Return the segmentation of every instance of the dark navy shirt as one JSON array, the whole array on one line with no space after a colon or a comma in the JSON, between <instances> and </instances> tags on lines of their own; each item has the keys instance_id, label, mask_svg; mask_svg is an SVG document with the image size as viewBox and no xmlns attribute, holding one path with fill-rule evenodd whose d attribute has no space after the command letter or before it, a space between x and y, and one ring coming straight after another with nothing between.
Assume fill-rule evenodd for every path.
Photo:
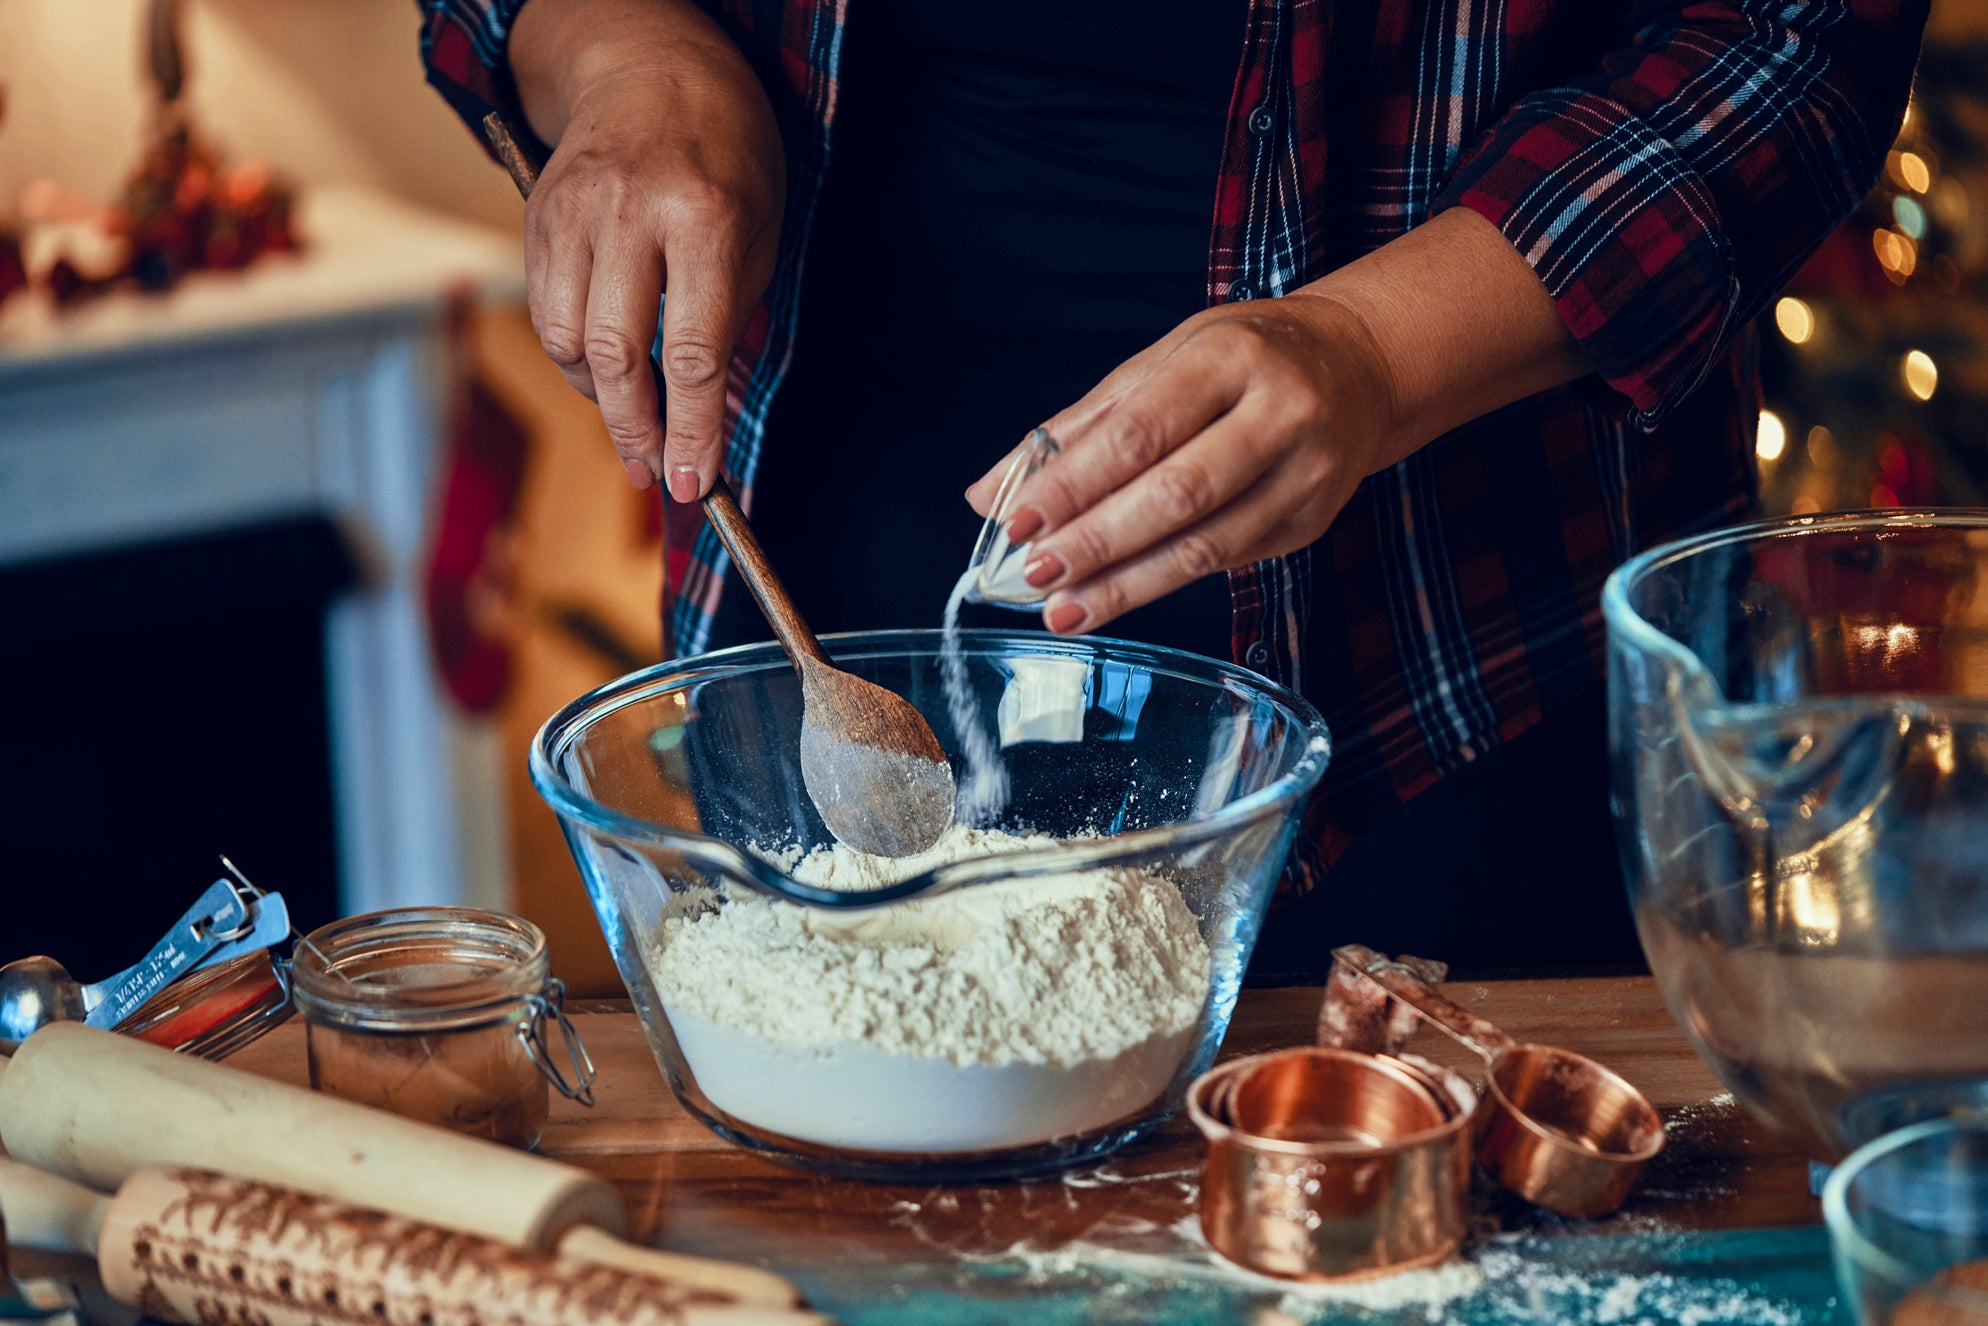
<instances>
[{"instance_id":1,"label":"dark navy shirt","mask_svg":"<svg viewBox=\"0 0 1988 1326\"><path fill-rule=\"evenodd\" d=\"M1033 426L1083 395L1117 365L1205 306L1215 179L1244 32L1243 0L1167 4L1168 22L1154 22L1153 0L1012 0L994 7L944 0L863 0L851 6L826 181L809 239L794 364L770 417L753 522L803 612L818 631L934 625L978 531L962 491ZM1227 658L1231 628L1225 577L1217 576L1104 629ZM747 593L726 591L713 645L768 636ZM1039 626L1038 619L986 609L981 624Z\"/></svg>"}]
</instances>

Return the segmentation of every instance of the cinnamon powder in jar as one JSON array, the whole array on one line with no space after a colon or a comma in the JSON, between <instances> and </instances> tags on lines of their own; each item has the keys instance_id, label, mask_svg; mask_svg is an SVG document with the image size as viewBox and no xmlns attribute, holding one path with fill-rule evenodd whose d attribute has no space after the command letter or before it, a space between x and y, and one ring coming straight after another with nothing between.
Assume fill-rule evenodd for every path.
<instances>
[{"instance_id":1,"label":"cinnamon powder in jar","mask_svg":"<svg viewBox=\"0 0 1988 1326\"><path fill-rule=\"evenodd\" d=\"M591 1069L559 1006L562 987L550 975L546 940L539 928L517 917L469 907L391 909L342 920L318 929L298 944L293 969L294 1001L306 1025L310 1082L314 1089L415 1119L525 1149L536 1145L548 1117L551 1079L566 1093L590 1104ZM551 1068L543 1031L547 1018L559 1019L579 1069L577 1090Z\"/></svg>"}]
</instances>

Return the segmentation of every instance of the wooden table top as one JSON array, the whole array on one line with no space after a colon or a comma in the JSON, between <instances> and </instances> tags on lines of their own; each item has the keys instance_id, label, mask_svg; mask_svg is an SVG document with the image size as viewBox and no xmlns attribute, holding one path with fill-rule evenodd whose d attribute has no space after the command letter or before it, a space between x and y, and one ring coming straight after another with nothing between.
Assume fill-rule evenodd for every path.
<instances>
[{"instance_id":1,"label":"wooden table top","mask_svg":"<svg viewBox=\"0 0 1988 1326\"><path fill-rule=\"evenodd\" d=\"M1192 1263L1212 1272L1213 1259L1193 1226L1201 1140L1183 1116L1107 1161L1041 1180L954 1186L904 1186L845 1180L786 1167L721 1140L688 1115L668 1091L635 1018L625 1005L588 1004L573 1017L601 1072L592 1111L556 1099L542 1153L585 1167L614 1183L625 1198L637 1237L669 1249L767 1264L809 1282L796 1268L833 1266L847 1293L887 1304L910 1266L1030 1271L1092 1257L1116 1258L1151 1270ZM1737 1108L1693 1054L1650 980L1623 978L1451 984L1446 992L1523 1040L1561 1045L1606 1063L1647 1093L1667 1118L1670 1139L1619 1215L1600 1222L1563 1222L1495 1191L1476 1194L1478 1215L1511 1237L1597 1235L1815 1225L1820 1219L1805 1160ZM1316 987L1244 992L1225 1045L1224 1057L1311 1042L1321 993ZM304 1079L303 1028L294 1020L232 1058L231 1063L295 1082ZM965 1279L947 1282L969 1300L976 1292ZM1257 1286L1278 1302L1274 1281Z\"/></svg>"}]
</instances>

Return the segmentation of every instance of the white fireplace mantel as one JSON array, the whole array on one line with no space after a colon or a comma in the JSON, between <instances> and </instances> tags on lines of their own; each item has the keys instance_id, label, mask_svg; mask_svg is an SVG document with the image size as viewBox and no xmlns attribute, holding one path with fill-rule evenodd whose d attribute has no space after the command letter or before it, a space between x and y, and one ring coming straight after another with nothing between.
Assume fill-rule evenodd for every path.
<instances>
[{"instance_id":1,"label":"white fireplace mantel","mask_svg":"<svg viewBox=\"0 0 1988 1326\"><path fill-rule=\"evenodd\" d=\"M0 565L17 565L319 512L337 519L352 540L366 574L360 590L333 604L327 627L329 708L340 853L341 905L347 912L432 902L507 907L510 887L502 773L494 724L463 715L440 687L428 650L421 578L424 541L442 453L446 296L466 281L487 301L517 301L523 291L517 238L401 205L376 193L345 188L314 191L299 202L305 252L268 258L243 273L194 275L166 295L117 294L58 312L42 296L17 296L0 306Z\"/></svg>"}]
</instances>

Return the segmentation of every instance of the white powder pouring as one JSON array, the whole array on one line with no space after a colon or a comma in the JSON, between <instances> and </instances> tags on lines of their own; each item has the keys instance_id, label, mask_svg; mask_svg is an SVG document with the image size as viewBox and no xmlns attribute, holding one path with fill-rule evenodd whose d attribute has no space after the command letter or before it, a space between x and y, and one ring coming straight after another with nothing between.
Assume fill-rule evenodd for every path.
<instances>
[{"instance_id":1,"label":"white powder pouring","mask_svg":"<svg viewBox=\"0 0 1988 1326\"><path fill-rule=\"evenodd\" d=\"M994 735L985 725L975 707L967 679L959 621L961 606L975 596L978 566L969 566L950 594L943 616L940 655L942 685L950 717L961 742L965 767L959 780L955 812L956 822L973 828L992 825L1007 805L1010 789L1009 777Z\"/></svg>"},{"instance_id":2,"label":"white powder pouring","mask_svg":"<svg viewBox=\"0 0 1988 1326\"><path fill-rule=\"evenodd\" d=\"M714 909L665 917L646 954L668 1019L693 1075L712 1104L743 1122L804 1141L859 1149L939 1153L1021 1146L1104 1127L1141 1111L1165 1090L1194 1046L1209 988L1210 953L1177 885L1147 870L1109 867L998 881L875 909L841 913L801 907L738 891ZM873 858L842 845L779 861L803 882L841 891L868 891L967 857L1054 845L1055 839L954 826L929 852L906 859Z\"/></svg>"}]
</instances>

